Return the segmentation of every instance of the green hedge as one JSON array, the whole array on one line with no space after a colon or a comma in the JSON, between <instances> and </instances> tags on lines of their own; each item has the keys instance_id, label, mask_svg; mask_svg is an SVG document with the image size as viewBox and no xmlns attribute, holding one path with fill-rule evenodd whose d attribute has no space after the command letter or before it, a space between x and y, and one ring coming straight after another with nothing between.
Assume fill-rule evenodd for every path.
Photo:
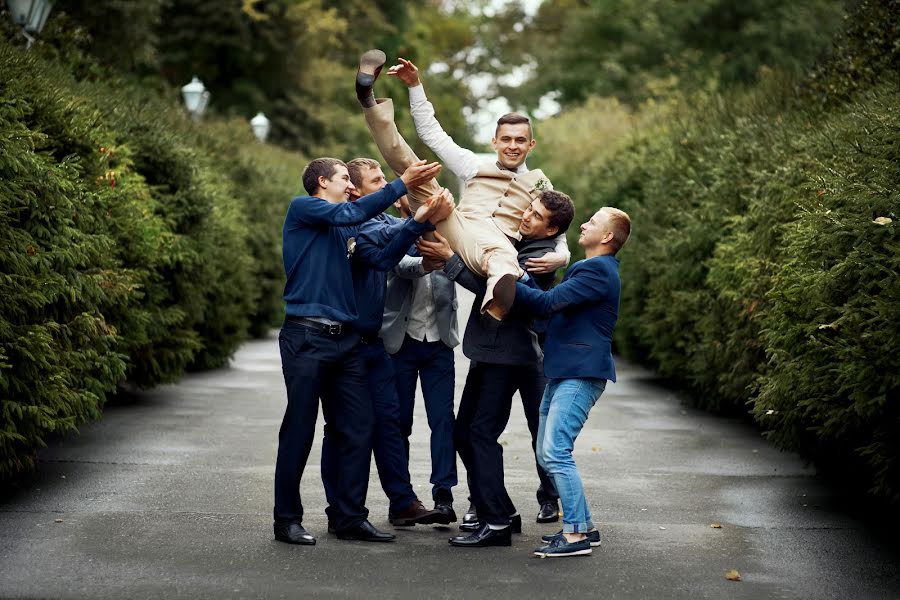
<instances>
[{"instance_id":1,"label":"green hedge","mask_svg":"<svg viewBox=\"0 0 900 600\"><path fill-rule=\"evenodd\" d=\"M89 77L77 82L66 69L5 42L0 43L0 261L0 477L28 469L47 434L70 431L86 420L97 417L106 397L125 381L143 388L178 379L187 369L223 366L240 342L271 327L280 311L280 226L286 202L298 191L302 158L257 143L244 120L195 126L173 101L166 101L119 80Z\"/></svg>"},{"instance_id":2,"label":"green hedge","mask_svg":"<svg viewBox=\"0 0 900 600\"><path fill-rule=\"evenodd\" d=\"M690 108L676 107L639 131L591 175L589 184L571 190L583 216L607 204L628 210L634 223L632 238L620 254L623 283L622 307L615 342L621 354L650 366L682 388L694 404L714 411L752 414L776 445L799 451L819 466L886 502L900 503L900 380L896 357L900 355L900 84L900 2L883 0L858 3L827 57L806 78L798 81L775 73L764 73L758 87L690 98ZM570 167L547 167L551 176Z\"/></svg>"}]
</instances>

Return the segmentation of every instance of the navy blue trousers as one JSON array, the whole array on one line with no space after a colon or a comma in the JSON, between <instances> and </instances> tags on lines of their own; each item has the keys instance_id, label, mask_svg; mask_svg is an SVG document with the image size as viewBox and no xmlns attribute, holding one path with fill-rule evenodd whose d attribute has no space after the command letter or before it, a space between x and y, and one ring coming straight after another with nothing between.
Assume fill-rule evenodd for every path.
<instances>
[{"instance_id":1,"label":"navy blue trousers","mask_svg":"<svg viewBox=\"0 0 900 600\"><path fill-rule=\"evenodd\" d=\"M512 514L517 512L504 485L503 450L498 440L509 421L512 399L518 383L514 367L472 361L461 399L454 430L454 439L457 450L468 472L471 498L475 506L480 521L493 525L508 525Z\"/></svg>"},{"instance_id":2,"label":"navy blue trousers","mask_svg":"<svg viewBox=\"0 0 900 600\"><path fill-rule=\"evenodd\" d=\"M365 506L374 424L374 413L367 389L364 362L357 351L360 341L358 334L350 333L339 336L329 336L287 320L278 334L283 371L287 392L287 406L280 429L274 481L274 520L278 523L303 522L303 509L299 488L314 438L320 398L326 426L333 432L335 462L338 466L334 494L330 500L333 513L330 518L339 530L352 529L369 517Z\"/></svg>"},{"instance_id":3,"label":"navy blue trousers","mask_svg":"<svg viewBox=\"0 0 900 600\"><path fill-rule=\"evenodd\" d=\"M453 441L454 417L455 363L453 350L441 341L428 342L415 340L407 335L400 349L391 356L395 370L400 409L400 422L407 458L409 454L409 437L412 431L417 379L421 380L421 384L428 423L431 431L430 446L432 468L431 477L433 499L437 502L453 502L451 488L457 484L456 455Z\"/></svg>"},{"instance_id":4,"label":"navy blue trousers","mask_svg":"<svg viewBox=\"0 0 900 600\"><path fill-rule=\"evenodd\" d=\"M417 497L411 485L408 464L408 455L404 444L396 386L392 361L385 349L382 340L377 337L369 343L360 343L356 351L364 366L367 384L374 414L375 426L372 448L382 488L389 500L391 513L395 513L406 509ZM326 511L331 519L334 500L338 491L338 474L339 468L332 427L326 422L322 451L321 474L329 507Z\"/></svg>"}]
</instances>

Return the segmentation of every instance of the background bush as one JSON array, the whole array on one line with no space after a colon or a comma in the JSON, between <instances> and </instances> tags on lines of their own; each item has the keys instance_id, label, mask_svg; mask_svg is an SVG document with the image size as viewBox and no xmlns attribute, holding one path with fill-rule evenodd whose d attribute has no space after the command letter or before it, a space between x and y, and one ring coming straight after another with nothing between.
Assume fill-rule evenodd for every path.
<instances>
[{"instance_id":1,"label":"background bush","mask_svg":"<svg viewBox=\"0 0 900 600\"><path fill-rule=\"evenodd\" d=\"M606 139L588 140L582 153L608 157L576 177L566 155L544 154L550 176L569 184L583 219L604 204L628 210L635 224L631 241L620 254L623 280L622 307L615 340L620 353L652 367L687 392L688 401L711 410L738 414L749 412L778 446L799 451L826 473L885 502L900 503L900 389L896 357L900 355L900 78L900 2L881 0L854 3L844 21L846 25L803 76L760 66L756 84L713 93L703 90L672 94L649 120L647 105L634 107L626 131ZM543 124L543 132L565 130L565 115Z\"/></svg>"},{"instance_id":2,"label":"background bush","mask_svg":"<svg viewBox=\"0 0 900 600\"><path fill-rule=\"evenodd\" d=\"M65 67L6 44L0 46L0 240L0 387L3 409L0 421L0 476L27 469L46 435L68 431L98 414L106 397L125 381L143 388L178 379L187 369L221 366L249 334L262 334L276 322L281 305L280 225L287 202L297 191L303 158L256 142L245 122L234 121L199 127L188 120L180 108L114 78L76 80Z\"/></svg>"}]
</instances>

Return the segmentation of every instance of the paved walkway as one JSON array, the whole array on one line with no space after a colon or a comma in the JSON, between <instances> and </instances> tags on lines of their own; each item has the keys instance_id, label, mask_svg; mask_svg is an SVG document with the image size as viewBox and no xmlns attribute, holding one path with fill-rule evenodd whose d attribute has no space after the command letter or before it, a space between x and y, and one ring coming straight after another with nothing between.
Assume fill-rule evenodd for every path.
<instances>
[{"instance_id":1,"label":"paved walkway","mask_svg":"<svg viewBox=\"0 0 900 600\"><path fill-rule=\"evenodd\" d=\"M304 478L305 526L320 538L316 547L296 547L274 542L271 533L272 477L277 432L285 400L275 336L243 345L228 369L188 376L178 385L164 386L108 408L102 421L83 428L82 436L54 444L43 453L40 470L31 487L0 499L0 597L127 598L577 598L900 598L900 557L857 519L841 511L834 490L819 483L797 457L774 450L749 425L685 408L646 371L619 362L620 382L607 388L579 440L575 451L604 541L591 557L540 560L530 555L540 536L558 527L534 523L536 476L525 422L518 403L504 437L507 485L525 519L523 535L514 537L513 548L456 549L446 543L455 528L418 527L399 531L396 544L345 543L327 534L317 463L320 446L316 445ZM420 497L429 498L428 429L420 401L417 407L411 470ZM373 467L368 503L375 525L388 530L386 502ZM457 353L457 398L461 390L468 362ZM466 509L465 484L457 488L457 511ZM741 582L726 581L725 574L735 568L743 578Z\"/></svg>"}]
</instances>

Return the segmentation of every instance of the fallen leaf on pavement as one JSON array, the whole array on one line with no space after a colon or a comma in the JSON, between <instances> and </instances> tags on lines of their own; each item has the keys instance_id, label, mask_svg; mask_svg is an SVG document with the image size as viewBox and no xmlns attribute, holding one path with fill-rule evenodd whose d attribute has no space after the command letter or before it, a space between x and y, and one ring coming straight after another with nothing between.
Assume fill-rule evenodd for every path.
<instances>
[{"instance_id":1,"label":"fallen leaf on pavement","mask_svg":"<svg viewBox=\"0 0 900 600\"><path fill-rule=\"evenodd\" d=\"M723 528L721 527L723 526L719 523L713 523L709 525L710 528L719 529Z\"/></svg>"},{"instance_id":2,"label":"fallen leaf on pavement","mask_svg":"<svg viewBox=\"0 0 900 600\"><path fill-rule=\"evenodd\" d=\"M741 581L742 578L740 574L737 570L732 569L726 573L725 578L731 581Z\"/></svg>"},{"instance_id":3,"label":"fallen leaf on pavement","mask_svg":"<svg viewBox=\"0 0 900 600\"><path fill-rule=\"evenodd\" d=\"M56 523L62 523L64 522L63 519L59 518L58 518L53 521Z\"/></svg>"}]
</instances>

